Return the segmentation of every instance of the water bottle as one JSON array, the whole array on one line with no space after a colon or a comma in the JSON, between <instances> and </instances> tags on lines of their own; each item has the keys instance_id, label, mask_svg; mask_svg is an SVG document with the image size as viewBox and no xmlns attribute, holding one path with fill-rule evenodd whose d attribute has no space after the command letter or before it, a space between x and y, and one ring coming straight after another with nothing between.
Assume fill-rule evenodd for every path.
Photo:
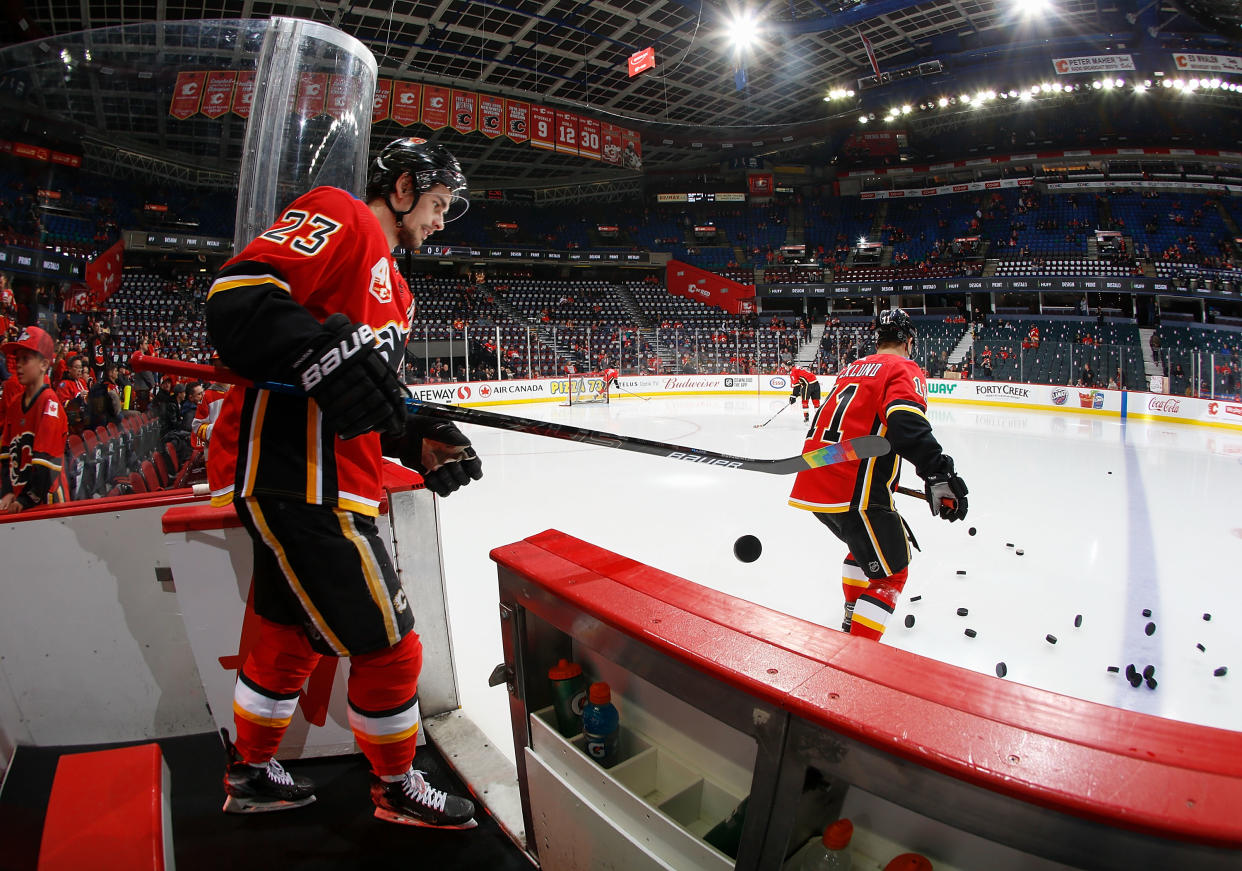
<instances>
[{"instance_id":1,"label":"water bottle","mask_svg":"<svg viewBox=\"0 0 1242 871\"><path fill-rule=\"evenodd\" d=\"M586 686L581 667L564 659L560 659L556 666L549 670L548 677L553 683L556 726L562 736L571 737L581 730L583 709L586 702Z\"/></svg>"},{"instance_id":2,"label":"water bottle","mask_svg":"<svg viewBox=\"0 0 1242 871\"><path fill-rule=\"evenodd\" d=\"M619 718L617 710L611 703L610 686L604 682L591 683L588 693L588 701L582 711L582 722L586 743L586 751L589 756L604 767L609 768L617 762L619 739Z\"/></svg>"},{"instance_id":3,"label":"water bottle","mask_svg":"<svg viewBox=\"0 0 1242 871\"><path fill-rule=\"evenodd\" d=\"M852 856L849 850L849 845L853 831L853 823L848 819L839 819L825 828L821 839L813 843L808 851L804 856L800 871L850 871L852 864Z\"/></svg>"}]
</instances>

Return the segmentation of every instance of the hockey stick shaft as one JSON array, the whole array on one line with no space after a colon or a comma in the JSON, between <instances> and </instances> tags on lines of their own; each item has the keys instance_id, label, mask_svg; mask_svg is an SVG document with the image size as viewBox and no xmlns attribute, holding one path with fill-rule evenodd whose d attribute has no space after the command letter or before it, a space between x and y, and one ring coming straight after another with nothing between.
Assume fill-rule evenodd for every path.
<instances>
[{"instance_id":1,"label":"hockey stick shaft","mask_svg":"<svg viewBox=\"0 0 1242 871\"><path fill-rule=\"evenodd\" d=\"M926 494L922 491L912 488L902 486L898 486L895 492L927 502Z\"/></svg>"},{"instance_id":2,"label":"hockey stick shaft","mask_svg":"<svg viewBox=\"0 0 1242 871\"><path fill-rule=\"evenodd\" d=\"M650 397L643 396L632 391L628 390L613 382L617 389L625 393L636 397L644 400L645 401L649 401Z\"/></svg>"},{"instance_id":3,"label":"hockey stick shaft","mask_svg":"<svg viewBox=\"0 0 1242 871\"><path fill-rule=\"evenodd\" d=\"M776 459L756 459L567 425L424 401L409 397L405 402L410 412L453 421L624 450L715 467L779 474L789 474L807 469L884 455L890 451L889 441L879 436L864 436L791 457ZM292 385L269 382L256 383L223 368L134 354L129 364L134 371L159 371L280 392L304 395L303 391Z\"/></svg>"},{"instance_id":4,"label":"hockey stick shaft","mask_svg":"<svg viewBox=\"0 0 1242 871\"><path fill-rule=\"evenodd\" d=\"M773 420L788 407L793 403L789 403L781 406L781 408L764 422L755 426L754 428L760 428L764 427Z\"/></svg>"}]
</instances>

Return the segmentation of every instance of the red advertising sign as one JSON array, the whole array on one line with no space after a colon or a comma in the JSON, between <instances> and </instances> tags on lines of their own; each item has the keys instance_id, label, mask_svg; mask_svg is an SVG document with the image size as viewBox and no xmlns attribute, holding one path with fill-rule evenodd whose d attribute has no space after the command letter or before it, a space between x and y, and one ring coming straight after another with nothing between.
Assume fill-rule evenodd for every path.
<instances>
[{"instance_id":1,"label":"red advertising sign","mask_svg":"<svg viewBox=\"0 0 1242 871\"><path fill-rule=\"evenodd\" d=\"M506 99L505 104L506 119L505 124L505 135L517 144L528 140L530 133L530 104L526 102Z\"/></svg>"},{"instance_id":2,"label":"red advertising sign","mask_svg":"<svg viewBox=\"0 0 1242 871\"><path fill-rule=\"evenodd\" d=\"M480 131L487 137L493 139L503 135L503 130L505 107L505 102L503 98L484 95L479 95L479 103L478 126Z\"/></svg>"},{"instance_id":3,"label":"red advertising sign","mask_svg":"<svg viewBox=\"0 0 1242 871\"><path fill-rule=\"evenodd\" d=\"M600 160L601 138L600 132L602 123L596 119L581 117L579 121L579 155L596 160Z\"/></svg>"},{"instance_id":4,"label":"red advertising sign","mask_svg":"<svg viewBox=\"0 0 1242 871\"><path fill-rule=\"evenodd\" d=\"M328 75L324 73L308 73L304 72L300 74L298 95L296 101L296 111L298 115L307 118L313 118L323 113L327 95Z\"/></svg>"},{"instance_id":5,"label":"red advertising sign","mask_svg":"<svg viewBox=\"0 0 1242 871\"><path fill-rule=\"evenodd\" d=\"M392 102L390 114L391 119L402 126L409 126L420 121L420 102L421 102L424 121L428 126L432 126L430 117L427 115L426 102L428 94L424 93L422 84L402 81L394 81L392 91ZM448 114L446 109L441 109L441 116ZM441 122L435 129L443 127L445 123ZM429 86L426 91L431 91Z\"/></svg>"},{"instance_id":6,"label":"red advertising sign","mask_svg":"<svg viewBox=\"0 0 1242 871\"><path fill-rule=\"evenodd\" d=\"M217 70L208 72L206 79L201 107L201 111L207 118L216 119L230 111L232 100L232 95L236 79L236 71Z\"/></svg>"},{"instance_id":7,"label":"red advertising sign","mask_svg":"<svg viewBox=\"0 0 1242 871\"><path fill-rule=\"evenodd\" d=\"M767 197L772 196L774 189L774 182L773 175L769 173L762 174L752 174L748 176L748 188L751 195L758 197Z\"/></svg>"},{"instance_id":8,"label":"red advertising sign","mask_svg":"<svg viewBox=\"0 0 1242 871\"><path fill-rule=\"evenodd\" d=\"M236 85L234 89L231 109L234 114L243 118L248 118L253 99L255 71L240 71L237 76Z\"/></svg>"},{"instance_id":9,"label":"red advertising sign","mask_svg":"<svg viewBox=\"0 0 1242 871\"><path fill-rule=\"evenodd\" d=\"M472 133L476 130L477 100L478 96L475 92L462 91L454 89L452 93L453 112L451 125L453 129L462 134Z\"/></svg>"},{"instance_id":10,"label":"red advertising sign","mask_svg":"<svg viewBox=\"0 0 1242 871\"><path fill-rule=\"evenodd\" d=\"M622 129L622 146L621 163L624 168L637 171L642 171L642 147L640 135L637 131Z\"/></svg>"},{"instance_id":11,"label":"red advertising sign","mask_svg":"<svg viewBox=\"0 0 1242 871\"><path fill-rule=\"evenodd\" d=\"M649 47L631 55L628 60L628 75L632 77L642 72L655 66L655 58L654 47Z\"/></svg>"},{"instance_id":12,"label":"red advertising sign","mask_svg":"<svg viewBox=\"0 0 1242 871\"><path fill-rule=\"evenodd\" d=\"M601 158L603 162L614 165L620 165L622 142L621 129L610 123L604 121L601 126Z\"/></svg>"},{"instance_id":13,"label":"red advertising sign","mask_svg":"<svg viewBox=\"0 0 1242 871\"><path fill-rule=\"evenodd\" d=\"M376 81L375 93L373 103L372 123L377 123L388 118L393 84L393 79L381 78Z\"/></svg>"},{"instance_id":14,"label":"red advertising sign","mask_svg":"<svg viewBox=\"0 0 1242 871\"><path fill-rule=\"evenodd\" d=\"M734 314L742 312L744 300L753 303L755 295L754 285L740 283L680 261L670 260L666 267L666 285L670 294L696 300Z\"/></svg>"},{"instance_id":15,"label":"red advertising sign","mask_svg":"<svg viewBox=\"0 0 1242 871\"><path fill-rule=\"evenodd\" d=\"M336 119L343 119L348 113L348 104L349 78L337 75L333 75L330 80L325 108L328 115Z\"/></svg>"},{"instance_id":16,"label":"red advertising sign","mask_svg":"<svg viewBox=\"0 0 1242 871\"><path fill-rule=\"evenodd\" d=\"M25 143L14 143L13 152L15 155L34 159L47 162L50 157L50 150L46 148Z\"/></svg>"},{"instance_id":17,"label":"red advertising sign","mask_svg":"<svg viewBox=\"0 0 1242 871\"><path fill-rule=\"evenodd\" d=\"M561 153L578 154L578 127L579 117L575 114L560 111L556 111L556 135L555 150Z\"/></svg>"},{"instance_id":18,"label":"red advertising sign","mask_svg":"<svg viewBox=\"0 0 1242 871\"><path fill-rule=\"evenodd\" d=\"M102 302L110 297L113 292L119 288L123 266L124 241L120 240L113 245L86 267L86 281L97 302Z\"/></svg>"},{"instance_id":19,"label":"red advertising sign","mask_svg":"<svg viewBox=\"0 0 1242 871\"><path fill-rule=\"evenodd\" d=\"M50 157L52 163L75 167L80 167L82 162L81 156L68 154L56 151L52 151Z\"/></svg>"},{"instance_id":20,"label":"red advertising sign","mask_svg":"<svg viewBox=\"0 0 1242 871\"><path fill-rule=\"evenodd\" d=\"M204 81L207 74L205 71L183 71L178 74L173 96L169 110L171 116L183 121L198 112L201 99Z\"/></svg>"},{"instance_id":21,"label":"red advertising sign","mask_svg":"<svg viewBox=\"0 0 1242 871\"><path fill-rule=\"evenodd\" d=\"M531 104L530 109L531 116L530 137L531 145L537 148L550 150L554 148L555 126L555 113L552 109L539 105Z\"/></svg>"},{"instance_id":22,"label":"red advertising sign","mask_svg":"<svg viewBox=\"0 0 1242 871\"><path fill-rule=\"evenodd\" d=\"M451 106L450 102L451 92L449 88L428 85L423 88L422 114L424 125L434 130L438 130L448 126Z\"/></svg>"}]
</instances>

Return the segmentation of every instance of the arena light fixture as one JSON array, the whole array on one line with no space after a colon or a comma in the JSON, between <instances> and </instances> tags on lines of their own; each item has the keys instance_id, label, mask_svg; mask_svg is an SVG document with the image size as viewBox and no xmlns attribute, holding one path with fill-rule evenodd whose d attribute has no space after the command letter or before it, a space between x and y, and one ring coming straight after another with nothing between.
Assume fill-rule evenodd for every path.
<instances>
[{"instance_id":1,"label":"arena light fixture","mask_svg":"<svg viewBox=\"0 0 1242 871\"><path fill-rule=\"evenodd\" d=\"M941 97L937 102L937 105L941 108L946 108L949 104L949 100L945 97Z\"/></svg>"},{"instance_id":2,"label":"arena light fixture","mask_svg":"<svg viewBox=\"0 0 1242 871\"><path fill-rule=\"evenodd\" d=\"M733 46L736 53L741 54L756 43L760 35L760 29L757 15L751 10L745 9L736 13L727 26L728 37Z\"/></svg>"}]
</instances>

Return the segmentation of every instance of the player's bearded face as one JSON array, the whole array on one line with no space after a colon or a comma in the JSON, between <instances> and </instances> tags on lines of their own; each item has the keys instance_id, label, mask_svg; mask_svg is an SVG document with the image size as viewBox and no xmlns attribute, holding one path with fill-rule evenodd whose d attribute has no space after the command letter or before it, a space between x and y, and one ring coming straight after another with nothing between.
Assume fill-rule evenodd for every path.
<instances>
[{"instance_id":1,"label":"player's bearded face","mask_svg":"<svg viewBox=\"0 0 1242 871\"><path fill-rule=\"evenodd\" d=\"M451 193L446 186L438 184L433 186L421 195L414 209L403 218L398 233L400 243L406 247L419 247L430 235L444 228L444 216L447 212L452 200Z\"/></svg>"}]
</instances>

